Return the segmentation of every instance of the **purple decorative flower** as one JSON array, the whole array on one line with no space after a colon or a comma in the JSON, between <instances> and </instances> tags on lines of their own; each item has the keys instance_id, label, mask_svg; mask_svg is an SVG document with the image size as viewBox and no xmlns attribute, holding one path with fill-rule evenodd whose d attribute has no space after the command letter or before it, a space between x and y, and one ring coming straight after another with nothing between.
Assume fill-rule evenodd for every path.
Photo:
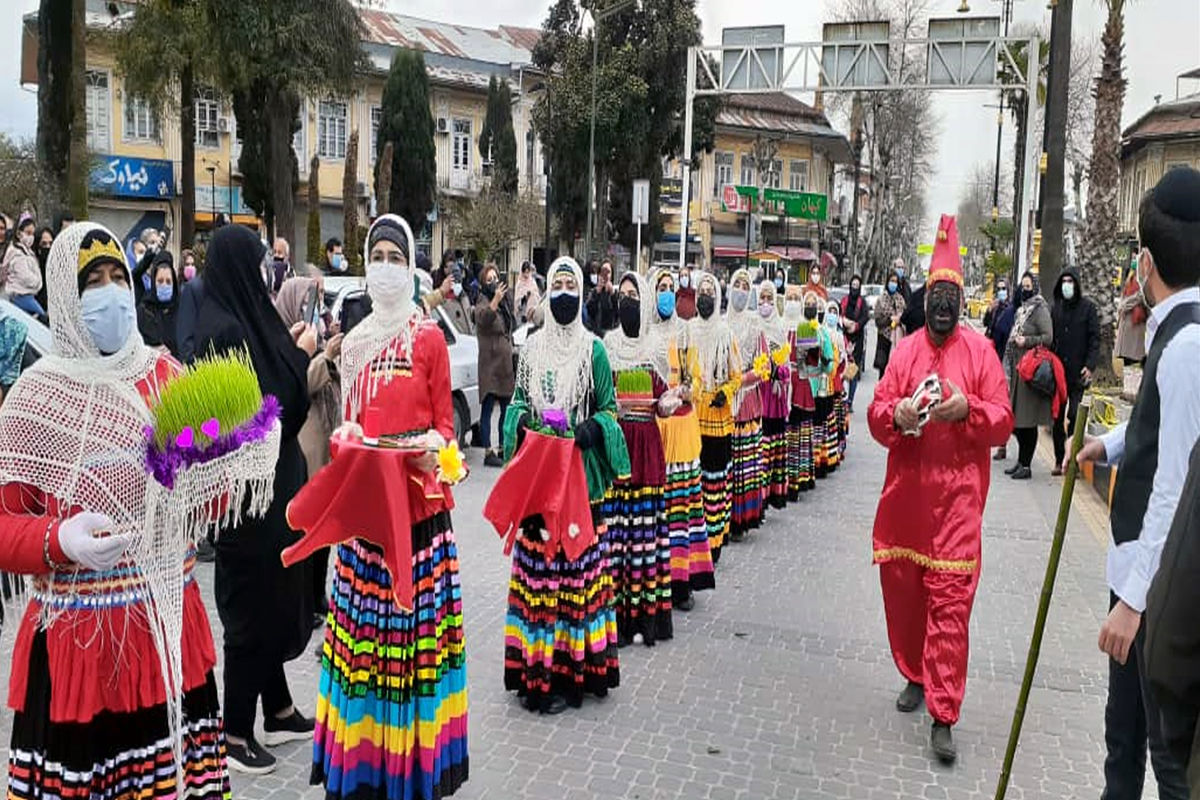
<instances>
[{"instance_id":1,"label":"purple decorative flower","mask_svg":"<svg viewBox=\"0 0 1200 800\"><path fill-rule=\"evenodd\" d=\"M561 435L565 434L569 428L569 424L567 416L565 412L559 409L553 408L547 408L542 413L542 420L544 425L552 429Z\"/></svg>"},{"instance_id":2,"label":"purple decorative flower","mask_svg":"<svg viewBox=\"0 0 1200 800\"><path fill-rule=\"evenodd\" d=\"M280 416L281 409L278 399L272 395L265 395L260 409L252 419L220 436L214 437L207 447L199 447L193 439L186 447L177 439L168 441L163 449L156 447L153 427L145 428L147 440L145 459L147 471L161 484L169 489L173 487L178 472L191 466L212 461L236 450L244 445L265 439ZM209 420L201 428L207 436L215 420Z\"/></svg>"}]
</instances>

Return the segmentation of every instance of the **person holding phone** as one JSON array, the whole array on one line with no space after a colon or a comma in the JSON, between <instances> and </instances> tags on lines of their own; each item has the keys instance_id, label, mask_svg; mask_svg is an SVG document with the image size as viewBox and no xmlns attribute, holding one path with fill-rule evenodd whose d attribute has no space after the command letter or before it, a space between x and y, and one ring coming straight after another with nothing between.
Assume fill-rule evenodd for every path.
<instances>
[{"instance_id":1,"label":"person holding phone","mask_svg":"<svg viewBox=\"0 0 1200 800\"><path fill-rule=\"evenodd\" d=\"M498 425L502 425L515 385L512 338L515 322L506 282L501 280L496 265L490 262L480 272L480 293L474 308L474 316L478 346L478 368L479 394L482 399L480 426L481 438L485 453L485 466L503 467L503 459L498 449L492 449L492 410L498 402L500 409Z\"/></svg>"}]
</instances>

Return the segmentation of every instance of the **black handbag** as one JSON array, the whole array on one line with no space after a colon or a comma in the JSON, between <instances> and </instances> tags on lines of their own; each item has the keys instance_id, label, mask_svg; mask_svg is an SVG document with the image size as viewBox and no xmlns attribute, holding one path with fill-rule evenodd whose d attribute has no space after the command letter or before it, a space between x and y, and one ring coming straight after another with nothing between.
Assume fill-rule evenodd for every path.
<instances>
[{"instance_id":1,"label":"black handbag","mask_svg":"<svg viewBox=\"0 0 1200 800\"><path fill-rule=\"evenodd\" d=\"M1054 398L1057 388L1057 384L1052 365L1049 359L1044 359L1037 367L1031 379L1027 382L1030 388L1038 394L1048 398Z\"/></svg>"}]
</instances>

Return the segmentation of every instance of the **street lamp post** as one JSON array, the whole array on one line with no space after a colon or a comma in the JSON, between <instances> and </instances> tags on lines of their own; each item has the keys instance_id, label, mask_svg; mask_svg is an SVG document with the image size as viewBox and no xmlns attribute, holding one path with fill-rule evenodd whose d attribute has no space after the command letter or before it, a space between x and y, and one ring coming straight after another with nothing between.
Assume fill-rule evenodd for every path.
<instances>
[{"instance_id":1,"label":"street lamp post","mask_svg":"<svg viewBox=\"0 0 1200 800\"><path fill-rule=\"evenodd\" d=\"M585 259L591 258L595 193L595 136L598 81L598 44L600 23L610 16L635 4L636 0L618 0L603 10L593 10L593 50L591 110L589 156L589 174L587 208L587 219L585 235Z\"/></svg>"}]
</instances>

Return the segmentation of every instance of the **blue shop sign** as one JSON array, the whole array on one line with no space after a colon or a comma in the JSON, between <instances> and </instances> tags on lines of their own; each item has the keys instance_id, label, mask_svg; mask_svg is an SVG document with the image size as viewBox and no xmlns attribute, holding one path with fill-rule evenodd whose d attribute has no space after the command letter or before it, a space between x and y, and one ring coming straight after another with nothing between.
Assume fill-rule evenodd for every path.
<instances>
[{"instance_id":1,"label":"blue shop sign","mask_svg":"<svg viewBox=\"0 0 1200 800\"><path fill-rule=\"evenodd\" d=\"M167 160L138 158L108 155L96 156L96 164L90 173L89 186L92 192L114 196L152 199L174 197L175 191L173 162Z\"/></svg>"}]
</instances>

